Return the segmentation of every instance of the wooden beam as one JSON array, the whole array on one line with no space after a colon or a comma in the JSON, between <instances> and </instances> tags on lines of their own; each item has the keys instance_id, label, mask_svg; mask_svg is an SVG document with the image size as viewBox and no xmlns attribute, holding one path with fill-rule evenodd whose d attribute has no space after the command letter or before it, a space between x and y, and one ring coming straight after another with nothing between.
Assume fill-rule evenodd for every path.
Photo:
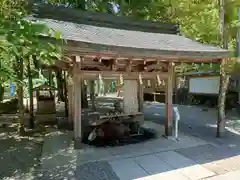
<instances>
[{"instance_id":1,"label":"wooden beam","mask_svg":"<svg viewBox=\"0 0 240 180\"><path fill-rule=\"evenodd\" d=\"M87 67L94 68L95 67L100 69L101 70L108 70L109 68L103 64L104 63L97 61L92 60L94 59L84 59L82 62L81 68L86 68Z\"/></svg>"},{"instance_id":2,"label":"wooden beam","mask_svg":"<svg viewBox=\"0 0 240 180\"><path fill-rule=\"evenodd\" d=\"M116 71L118 67L117 68L118 62L118 60L113 60L111 67L112 72L113 71Z\"/></svg>"},{"instance_id":3,"label":"wooden beam","mask_svg":"<svg viewBox=\"0 0 240 180\"><path fill-rule=\"evenodd\" d=\"M68 51L67 49L64 53L68 55L78 55L90 57L100 57L104 59L130 59L134 60L143 61L149 59L149 60L156 59L160 60L162 62L190 62L188 63L195 62L203 62L207 63L214 62L220 62L222 58L218 57L213 58L197 57L192 57L184 56L180 57L167 55L168 56L145 56L127 55L119 55L115 53L107 52L96 52L84 51L72 50L72 47L74 50L74 47L70 46Z\"/></svg>"},{"instance_id":4,"label":"wooden beam","mask_svg":"<svg viewBox=\"0 0 240 180\"><path fill-rule=\"evenodd\" d=\"M127 60L126 63L125 70L128 74L129 73L132 71L132 60Z\"/></svg>"},{"instance_id":5,"label":"wooden beam","mask_svg":"<svg viewBox=\"0 0 240 180\"><path fill-rule=\"evenodd\" d=\"M103 78L108 79L112 79L119 78L119 77L121 74L124 79L139 79L139 74L141 74L143 79L155 79L157 76L158 74L161 78L162 79L166 79L168 77L168 73L158 72L128 72L130 73L125 72L109 71L87 71L79 70L78 73L82 75L80 76L83 77L85 79L98 79L99 75L100 74L101 74Z\"/></svg>"},{"instance_id":6,"label":"wooden beam","mask_svg":"<svg viewBox=\"0 0 240 180\"><path fill-rule=\"evenodd\" d=\"M168 75L166 87L165 100L165 136L170 136L172 135L173 117L172 110L173 112L173 85L174 71L174 67L172 63L169 63L168 66Z\"/></svg>"},{"instance_id":7,"label":"wooden beam","mask_svg":"<svg viewBox=\"0 0 240 180\"><path fill-rule=\"evenodd\" d=\"M68 69L70 65L69 63L71 62L66 62L63 60L58 60L56 61L55 62L55 66L62 69Z\"/></svg>"},{"instance_id":8,"label":"wooden beam","mask_svg":"<svg viewBox=\"0 0 240 180\"><path fill-rule=\"evenodd\" d=\"M145 70L149 71L163 69L167 69L168 65L165 63L158 61L156 63L148 65L145 66Z\"/></svg>"}]
</instances>

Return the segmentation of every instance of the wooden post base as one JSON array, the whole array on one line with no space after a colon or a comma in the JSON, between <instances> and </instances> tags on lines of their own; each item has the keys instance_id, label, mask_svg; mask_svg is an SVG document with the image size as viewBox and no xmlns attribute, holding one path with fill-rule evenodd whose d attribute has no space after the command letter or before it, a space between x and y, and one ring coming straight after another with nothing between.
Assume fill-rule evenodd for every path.
<instances>
[{"instance_id":1,"label":"wooden post base","mask_svg":"<svg viewBox=\"0 0 240 180\"><path fill-rule=\"evenodd\" d=\"M74 149L78 149L79 151L79 149L83 149L84 145L82 142L82 139L80 138L75 138L74 141Z\"/></svg>"}]
</instances>

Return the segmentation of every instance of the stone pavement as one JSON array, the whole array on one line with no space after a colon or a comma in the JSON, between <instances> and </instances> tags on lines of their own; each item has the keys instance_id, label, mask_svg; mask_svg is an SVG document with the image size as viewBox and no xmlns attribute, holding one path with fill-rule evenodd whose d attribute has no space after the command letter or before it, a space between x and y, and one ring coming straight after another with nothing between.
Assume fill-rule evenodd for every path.
<instances>
[{"instance_id":1,"label":"stone pavement","mask_svg":"<svg viewBox=\"0 0 240 180\"><path fill-rule=\"evenodd\" d=\"M146 180L158 179L162 180L166 179L195 180L223 175L227 176L234 177L236 173L230 173L240 169L240 162L237 152L231 151L227 153L227 149L220 152L216 146L196 138L180 134L181 138L179 142L168 139L161 138L144 143L112 148L98 148L86 147L82 150L73 150L72 140L71 142L72 133L57 133L46 137L45 144L43 148L42 161L41 167L35 172L35 179L69 179L92 180L133 180L131 179Z\"/></svg>"},{"instance_id":2,"label":"stone pavement","mask_svg":"<svg viewBox=\"0 0 240 180\"><path fill-rule=\"evenodd\" d=\"M213 176L217 174L216 172L203 166L199 163L184 155L187 149L199 147L209 146L216 148L214 145L210 145L206 142L195 137L189 136L182 133L180 135L180 141L176 141L160 137L156 139L147 142L119 147L99 148L95 148L86 146L83 150L74 150L72 142L72 132L67 132L63 133L57 132L46 137L41 160L41 166L34 173L34 179L68 179L91 180L125 180L140 179L144 180L157 179L190 179L195 180ZM153 126L161 131L163 130L161 125L149 122L148 127Z\"/></svg>"},{"instance_id":3,"label":"stone pavement","mask_svg":"<svg viewBox=\"0 0 240 180\"><path fill-rule=\"evenodd\" d=\"M236 180L240 179L240 171L231 171L233 172L229 172L225 174L221 175L208 178L205 180Z\"/></svg>"},{"instance_id":4,"label":"stone pavement","mask_svg":"<svg viewBox=\"0 0 240 180\"><path fill-rule=\"evenodd\" d=\"M207 119L203 115L215 114L212 111L207 113L203 111L201 116L198 109L193 109L191 113L195 114L190 117L195 119L191 128L188 123L192 122L190 118L185 118L181 120L179 137L181 141L175 141L171 139L166 139L159 136L158 138L147 142L119 147L97 148L87 146L80 150L74 150L72 142L72 132L53 134L47 137L44 146L42 156L42 163L38 170L34 173L35 179L51 179L96 180L162 180L166 179L189 180L197 180L201 179L216 180L228 179L235 180L240 180L240 139L238 135L234 134L227 134L225 138L216 139L212 133L214 129L209 129L201 125L200 120L202 119L205 124L213 124L211 117ZM147 127L157 129L163 133L163 128L160 123L146 122ZM151 113L159 116L156 111ZM184 112L186 115L190 113Z\"/></svg>"},{"instance_id":5,"label":"stone pavement","mask_svg":"<svg viewBox=\"0 0 240 180\"><path fill-rule=\"evenodd\" d=\"M116 173L120 179L125 180L139 179L143 180L158 179L162 180L163 179L177 179L186 180L190 179L195 180L215 175L214 173L207 169L197 164L193 161L173 151L168 151L166 152L156 153L148 155L136 157L115 161L110 161L110 163Z\"/></svg>"},{"instance_id":6,"label":"stone pavement","mask_svg":"<svg viewBox=\"0 0 240 180\"><path fill-rule=\"evenodd\" d=\"M58 133L47 136L43 149L42 158L42 163L38 170L34 174L35 179L52 179L97 180L159 180L169 179L190 180L197 180L201 179L218 180L217 176L222 179L228 177L232 180L239 180L240 161L237 149L231 148L220 149L215 145L191 136L180 133L180 141L175 141L170 139L160 138L143 143L119 147L99 148L95 148L86 146L83 150L74 150L72 143L72 132L66 133Z\"/></svg>"}]
</instances>

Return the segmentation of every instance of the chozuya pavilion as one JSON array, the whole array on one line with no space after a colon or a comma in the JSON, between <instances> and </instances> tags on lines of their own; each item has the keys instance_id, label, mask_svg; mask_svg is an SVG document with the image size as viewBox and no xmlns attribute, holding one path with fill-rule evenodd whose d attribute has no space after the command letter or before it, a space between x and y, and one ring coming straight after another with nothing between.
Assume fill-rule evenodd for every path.
<instances>
[{"instance_id":1,"label":"chozuya pavilion","mask_svg":"<svg viewBox=\"0 0 240 180\"><path fill-rule=\"evenodd\" d=\"M123 82L124 96L123 102L124 106L124 114L134 116L134 121L140 124L144 121L143 112L143 94L142 81L148 79L156 79L159 84L164 80L166 85L165 108L165 135L168 136L172 134L172 126L173 90L174 68L177 64L184 62L195 63L207 63L220 62L225 59L230 57L229 51L209 45L199 43L180 35L177 25L140 20L138 20L101 13L86 12L62 7L56 7L48 5L39 5L35 10L35 17L55 30L60 32L67 42L64 46L66 56L70 57L71 60L64 60L56 62L56 65L71 74L72 82L68 84L69 121L74 121L74 128L75 142L80 142L83 135L83 127L81 101L81 85L83 80L110 79L122 79Z\"/></svg>"}]
</instances>

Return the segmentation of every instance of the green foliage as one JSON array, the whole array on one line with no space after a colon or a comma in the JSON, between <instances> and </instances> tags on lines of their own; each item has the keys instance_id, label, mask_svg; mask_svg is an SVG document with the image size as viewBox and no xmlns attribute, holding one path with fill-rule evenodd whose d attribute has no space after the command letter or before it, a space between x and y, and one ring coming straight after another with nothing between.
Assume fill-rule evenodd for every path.
<instances>
[{"instance_id":1,"label":"green foliage","mask_svg":"<svg viewBox=\"0 0 240 180\"><path fill-rule=\"evenodd\" d=\"M122 15L126 15L157 21L165 21L174 22L179 24L181 33L186 36L199 42L221 46L221 40L219 24L219 6L218 1L206 0L169 0L165 1L161 0L147 1L142 2L134 0L120 0L120 12ZM237 20L237 10L240 5L240 0L225 0L225 17L224 21L226 38L227 38L230 50L234 52L234 50L236 47L236 42L237 26L239 22ZM207 71L212 70L219 71L219 64L183 64L178 67L178 70L182 72L191 71ZM229 72L238 64L233 60L228 62L226 70ZM144 15L138 15L139 11L143 12L144 9Z\"/></svg>"},{"instance_id":2,"label":"green foliage","mask_svg":"<svg viewBox=\"0 0 240 180\"><path fill-rule=\"evenodd\" d=\"M89 1L81 0L49 0L47 1L53 4L64 4L75 8L84 9L90 11L105 12L114 13L117 15L134 17L140 19L146 19L156 21L163 21L174 22L180 25L181 32L186 36L196 40L200 42L205 43L211 44L220 45L219 20L219 8L218 1L206 0L146 0L142 1L136 0L87 0ZM230 43L235 43L236 36L237 18L237 8L240 7L240 0L225 0L225 24L231 49L235 47L235 45Z\"/></svg>"},{"instance_id":3,"label":"green foliage","mask_svg":"<svg viewBox=\"0 0 240 180\"><path fill-rule=\"evenodd\" d=\"M146 0L142 1L136 0L87 0L89 1L81 0L48 0L53 4L64 4L76 8L99 12L106 12L122 16L129 16L138 19L143 19L157 21L173 22L179 24L181 33L186 36L199 42L221 46L221 39L219 25L219 2L211 0ZM225 0L225 31L230 50L234 51L236 44L237 24L239 23L237 20L237 8L240 7L240 0ZM193 65L183 64L179 67L183 68L179 71L188 71L192 70L196 71L209 70L219 70L219 65L215 66L208 65L200 66L197 64Z\"/></svg>"},{"instance_id":4,"label":"green foliage","mask_svg":"<svg viewBox=\"0 0 240 180\"><path fill-rule=\"evenodd\" d=\"M18 72L18 64L20 59L22 59L25 66L29 62L33 67L33 61L36 60L42 63L51 63L55 60L61 58L61 47L54 44L52 44L45 40L39 36L53 37L56 39L60 39L61 37L58 33L51 29L50 29L43 24L29 20L25 18L28 14L24 9L26 1L22 0L17 0L13 1L9 0L1 0L0 3L0 42L0 57L1 61L0 72L0 82L2 83L8 80L17 80Z\"/></svg>"}]
</instances>

